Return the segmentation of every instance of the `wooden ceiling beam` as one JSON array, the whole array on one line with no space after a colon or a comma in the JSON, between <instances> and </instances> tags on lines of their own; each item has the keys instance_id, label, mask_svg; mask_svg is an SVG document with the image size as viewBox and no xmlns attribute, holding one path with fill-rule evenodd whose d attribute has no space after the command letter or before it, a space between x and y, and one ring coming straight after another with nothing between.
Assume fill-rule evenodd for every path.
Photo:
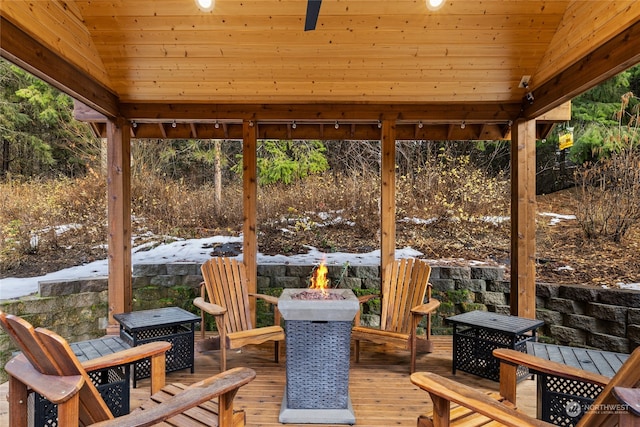
<instances>
[{"instance_id":1,"label":"wooden ceiling beam","mask_svg":"<svg viewBox=\"0 0 640 427\"><path fill-rule=\"evenodd\" d=\"M0 56L87 105L96 111L110 118L119 116L117 95L84 72L38 41L7 19L0 16Z\"/></svg>"},{"instance_id":2,"label":"wooden ceiling beam","mask_svg":"<svg viewBox=\"0 0 640 427\"><path fill-rule=\"evenodd\" d=\"M313 140L380 140L380 129L377 123L344 123L336 129L333 124L325 123L318 123L296 124L295 130L290 123L263 123L257 122L258 139ZM415 123L396 124L396 135L399 140L499 140L508 139L508 125L501 124L467 125L463 130L459 125L449 124L424 124L421 128ZM132 137L140 139L213 139L240 140L242 136L242 123L221 123L217 128L211 123L177 123L175 128L169 123L144 123L136 122L136 127L132 127ZM104 125L100 123L93 128L104 137Z\"/></svg>"},{"instance_id":3,"label":"wooden ceiling beam","mask_svg":"<svg viewBox=\"0 0 640 427\"><path fill-rule=\"evenodd\" d=\"M532 91L533 101L529 102L525 97L522 103L523 117L528 120L534 119L544 114L623 71L640 62L640 20L636 22L585 56L557 74L552 78Z\"/></svg>"},{"instance_id":4,"label":"wooden ceiling beam","mask_svg":"<svg viewBox=\"0 0 640 427\"><path fill-rule=\"evenodd\" d=\"M123 116L131 120L186 121L244 120L267 121L271 120L324 121L379 121L383 120L408 121L428 123L472 122L481 123L498 123L516 119L521 112L521 105L517 103L451 103L416 104L332 103L284 104L209 104L187 103L183 104L159 103L120 103L120 110Z\"/></svg>"}]
</instances>

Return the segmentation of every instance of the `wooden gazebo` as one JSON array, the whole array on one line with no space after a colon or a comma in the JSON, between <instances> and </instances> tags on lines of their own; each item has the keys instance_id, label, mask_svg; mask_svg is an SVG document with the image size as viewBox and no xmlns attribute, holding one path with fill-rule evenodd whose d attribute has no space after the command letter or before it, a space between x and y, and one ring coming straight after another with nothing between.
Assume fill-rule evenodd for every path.
<instances>
[{"instance_id":1,"label":"wooden gazebo","mask_svg":"<svg viewBox=\"0 0 640 427\"><path fill-rule=\"evenodd\" d=\"M551 123L568 120L570 99L640 61L640 1L552 0L447 0L435 11L422 0L217 0L212 11L200 9L194 0L3 0L0 4L0 55L62 90L89 108L78 114L108 139L109 295L110 323L114 313L131 311L130 139L152 137L242 139L244 154L244 259L255 287L257 242L256 229L256 143L259 138L381 140L383 149L381 201L381 265L385 265L394 257L395 237L394 164L396 139L511 139L512 154L512 314L535 318L535 143L537 133L545 132Z\"/></svg>"}]
</instances>

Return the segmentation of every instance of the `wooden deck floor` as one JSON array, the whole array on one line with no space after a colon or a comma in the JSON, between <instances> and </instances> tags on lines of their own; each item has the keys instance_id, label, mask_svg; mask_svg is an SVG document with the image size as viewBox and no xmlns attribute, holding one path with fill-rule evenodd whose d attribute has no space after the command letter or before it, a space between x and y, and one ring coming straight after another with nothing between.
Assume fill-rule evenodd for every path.
<instances>
[{"instance_id":1,"label":"wooden deck floor","mask_svg":"<svg viewBox=\"0 0 640 427\"><path fill-rule=\"evenodd\" d=\"M362 344L361 363L352 363L349 386L351 398L355 413L357 426L415 426L417 417L431 408L431 402L427 393L412 385L409 379L409 352ZM285 384L285 363L282 359L278 365L273 362L272 345L247 347L240 352L234 351L229 353L228 367L249 366L258 373L254 381L240 389L234 402L236 407L246 410L247 426L282 426L278 420ZM481 390L498 390L498 383L461 372L452 377L451 370L452 341L450 336L435 337L435 353L418 356L417 370L434 372L452 378ZM217 373L219 368L217 352L196 354L195 374L191 374L188 369L167 374L167 382L180 382L189 384ZM518 385L518 406L527 413L535 417L535 381L525 380ZM148 380L142 380L132 392L132 407L148 397ZM7 404L5 398L7 387L6 382L0 388L0 426L8 426Z\"/></svg>"}]
</instances>

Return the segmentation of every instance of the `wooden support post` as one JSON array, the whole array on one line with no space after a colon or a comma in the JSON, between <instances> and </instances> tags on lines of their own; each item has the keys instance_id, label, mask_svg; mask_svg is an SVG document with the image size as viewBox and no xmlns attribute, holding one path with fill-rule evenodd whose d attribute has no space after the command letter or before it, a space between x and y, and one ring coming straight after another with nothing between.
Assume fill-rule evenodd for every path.
<instances>
[{"instance_id":1,"label":"wooden support post","mask_svg":"<svg viewBox=\"0 0 640 427\"><path fill-rule=\"evenodd\" d=\"M536 319L535 251L536 184L535 176L536 164L536 133L535 120L517 120L512 129L511 154L511 275L510 310L511 314L526 318Z\"/></svg>"},{"instance_id":2,"label":"wooden support post","mask_svg":"<svg viewBox=\"0 0 640 427\"><path fill-rule=\"evenodd\" d=\"M119 327L112 315L132 311L132 272L131 249L131 214L130 181L131 177L130 160L130 124L123 118L118 118L107 122L107 163L108 229L108 314L109 318L107 332L111 334L118 334Z\"/></svg>"},{"instance_id":3,"label":"wooden support post","mask_svg":"<svg viewBox=\"0 0 640 427\"><path fill-rule=\"evenodd\" d=\"M395 259L396 230L395 223L396 206L395 201L395 157L396 125L395 121L385 120L382 122L381 149L382 153L381 164L381 242L381 277L384 277L384 271L387 265Z\"/></svg>"},{"instance_id":4,"label":"wooden support post","mask_svg":"<svg viewBox=\"0 0 640 427\"><path fill-rule=\"evenodd\" d=\"M245 265L248 278L248 293L257 293L257 131L257 127L254 122L244 121L243 124L243 261ZM250 299L250 308L252 315L254 326L256 323L256 310L255 299Z\"/></svg>"}]
</instances>

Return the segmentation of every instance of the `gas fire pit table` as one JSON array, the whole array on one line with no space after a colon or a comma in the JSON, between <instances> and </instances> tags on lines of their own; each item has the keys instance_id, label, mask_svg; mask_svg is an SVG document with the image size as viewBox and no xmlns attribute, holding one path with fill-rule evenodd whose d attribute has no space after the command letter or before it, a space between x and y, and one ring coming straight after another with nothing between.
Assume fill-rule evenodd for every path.
<instances>
[{"instance_id":1,"label":"gas fire pit table","mask_svg":"<svg viewBox=\"0 0 640 427\"><path fill-rule=\"evenodd\" d=\"M278 307L285 322L286 348L286 385L279 420L284 423L355 424L355 416L348 391L350 358L350 345L352 321L359 309L359 303L354 293L348 289L328 289L324 291L304 289L285 289L278 302ZM328 297L321 297L321 292L326 292Z\"/></svg>"}]
</instances>

